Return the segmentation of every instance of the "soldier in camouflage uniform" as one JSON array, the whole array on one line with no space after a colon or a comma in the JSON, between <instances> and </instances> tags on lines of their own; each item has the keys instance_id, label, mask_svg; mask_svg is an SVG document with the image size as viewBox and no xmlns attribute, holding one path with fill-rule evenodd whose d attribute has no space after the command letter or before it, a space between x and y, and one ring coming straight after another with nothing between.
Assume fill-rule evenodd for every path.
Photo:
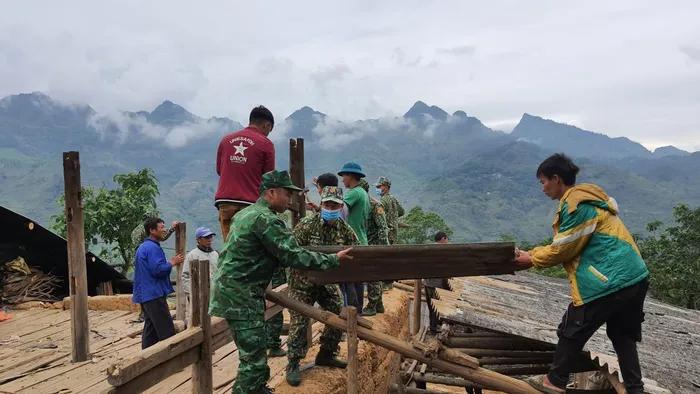
<instances>
[{"instance_id":1,"label":"soldier in camouflage uniform","mask_svg":"<svg viewBox=\"0 0 700 394\"><path fill-rule=\"evenodd\" d=\"M405 212L402 206L394 196L390 194L391 182L387 177L379 177L375 184L377 197L380 197L382 203L386 214L389 231L389 241L392 245L397 242L398 226L398 218L403 216ZM384 281L384 289L391 289L393 286L391 281Z\"/></svg>"},{"instance_id":2,"label":"soldier in camouflage uniform","mask_svg":"<svg viewBox=\"0 0 700 394\"><path fill-rule=\"evenodd\" d=\"M341 187L327 186L322 189L321 196L321 212L302 218L293 231L299 245L304 246L337 245L358 245L359 241L355 232L340 216L343 203L343 193ZM312 306L316 301L323 309L336 314L340 314L343 304L340 288L338 284L318 285L312 284L303 276L303 272L296 269L290 269L289 288L290 297ZM294 311L290 311L290 327L288 341L288 363L286 371L286 380L292 386L298 386L301 382L301 375L299 369L299 363L305 356L308 348L307 339L307 329L309 319ZM315 360L315 364L339 368L347 367L347 362L335 358L335 353L342 335L342 331L326 326L321 336L320 341L321 348Z\"/></svg>"},{"instance_id":3,"label":"soldier in camouflage uniform","mask_svg":"<svg viewBox=\"0 0 700 394\"><path fill-rule=\"evenodd\" d=\"M302 269L323 270L338 267L341 259L351 259L350 248L334 254L312 252L300 247L292 233L278 214L288 209L292 193L301 190L293 185L287 171L273 171L263 174L260 197L254 204L241 210L237 215L220 256L217 271L214 277L209 311L210 315L225 318L238 349L240 361L237 378L232 390L233 394L263 393L273 393L266 383L271 375L267 363L265 325L265 291L276 269L281 266Z\"/></svg>"},{"instance_id":4,"label":"soldier in camouflage uniform","mask_svg":"<svg viewBox=\"0 0 700 394\"><path fill-rule=\"evenodd\" d=\"M148 236L142 222L133 229L131 236L132 244L135 250L141 245ZM177 226L180 222L174 221L171 226L168 230L163 241L167 240L175 231ZM150 217L158 217L160 213L154 210L152 210L144 213L142 217L143 222Z\"/></svg>"},{"instance_id":5,"label":"soldier in camouflage uniform","mask_svg":"<svg viewBox=\"0 0 700 394\"><path fill-rule=\"evenodd\" d=\"M131 234L131 239L133 247L135 252L148 236L143 222L136 226L133 230ZM142 216L142 221L144 221L148 218L153 217L157 217L161 214L155 210L150 210L145 212ZM176 227L179 222L175 221L166 233L165 237L163 240L163 242L169 238L175 231ZM138 322L144 322L144 313L145 312L141 311L137 320L134 321Z\"/></svg>"},{"instance_id":6,"label":"soldier in camouflage uniform","mask_svg":"<svg viewBox=\"0 0 700 394\"><path fill-rule=\"evenodd\" d=\"M268 357L282 357L287 355L287 352L281 348L281 337L283 326L283 314L281 312L265 321L265 327L267 342L267 347L269 350ZM278 267L275 271L272 278L272 288L275 288L284 284L287 282L285 271L282 267Z\"/></svg>"},{"instance_id":7,"label":"soldier in camouflage uniform","mask_svg":"<svg viewBox=\"0 0 700 394\"><path fill-rule=\"evenodd\" d=\"M370 202L371 208L368 220L368 230L367 232L369 245L389 245L388 232L388 227L385 213L383 205L376 199L370 197ZM368 304L364 309L362 315L367 316L373 316L379 313L384 313L384 307L382 297L382 281L367 282ZM369 185L363 177L359 184L365 191L369 193Z\"/></svg>"}]
</instances>

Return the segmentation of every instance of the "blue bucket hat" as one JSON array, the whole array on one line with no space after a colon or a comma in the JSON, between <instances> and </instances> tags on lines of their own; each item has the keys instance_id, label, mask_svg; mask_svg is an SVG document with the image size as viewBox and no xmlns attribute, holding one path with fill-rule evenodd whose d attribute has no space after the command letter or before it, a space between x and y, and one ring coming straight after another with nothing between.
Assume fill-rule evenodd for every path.
<instances>
[{"instance_id":1,"label":"blue bucket hat","mask_svg":"<svg viewBox=\"0 0 700 394\"><path fill-rule=\"evenodd\" d=\"M365 177L365 175L362 171L361 167L358 163L354 162L348 162L343 165L343 167L338 173L339 176L342 176L342 174L347 173L354 173L360 175L360 177Z\"/></svg>"}]
</instances>

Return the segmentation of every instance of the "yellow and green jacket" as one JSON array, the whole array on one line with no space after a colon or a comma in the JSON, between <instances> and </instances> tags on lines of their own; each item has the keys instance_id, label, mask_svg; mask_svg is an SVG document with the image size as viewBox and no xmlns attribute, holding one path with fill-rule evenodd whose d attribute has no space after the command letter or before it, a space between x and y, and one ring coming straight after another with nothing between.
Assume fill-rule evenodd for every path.
<instances>
[{"instance_id":1,"label":"yellow and green jacket","mask_svg":"<svg viewBox=\"0 0 700 394\"><path fill-rule=\"evenodd\" d=\"M531 256L533 266L542 268L563 264L568 274L570 281L572 301L576 307L637 283L650 275L647 267L631 235L619 217L617 203L598 186L590 184L581 184L575 186L566 192L560 201L553 226L554 234L553 242L549 245L532 249Z\"/></svg>"}]
</instances>

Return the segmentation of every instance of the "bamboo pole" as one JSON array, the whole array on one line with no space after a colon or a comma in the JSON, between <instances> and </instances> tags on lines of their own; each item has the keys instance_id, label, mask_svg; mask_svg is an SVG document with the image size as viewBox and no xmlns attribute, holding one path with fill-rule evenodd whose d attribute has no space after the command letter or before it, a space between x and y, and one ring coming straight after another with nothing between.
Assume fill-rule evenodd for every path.
<instances>
[{"instance_id":1,"label":"bamboo pole","mask_svg":"<svg viewBox=\"0 0 700 394\"><path fill-rule=\"evenodd\" d=\"M353 306L349 306L347 314L347 337L348 355L347 378L347 394L358 394L359 390L358 385L359 381L358 370L358 343L357 330L358 326L357 321L357 309Z\"/></svg>"},{"instance_id":2,"label":"bamboo pole","mask_svg":"<svg viewBox=\"0 0 700 394\"><path fill-rule=\"evenodd\" d=\"M405 357L417 360L439 369L482 385L513 394L541 394L525 382L482 368L473 369L459 365L440 359L429 359L420 352L414 349L412 345L381 332L370 330L361 326L357 328L359 338L404 355ZM345 331L347 323L335 314L315 308L298 301L274 292L266 292L266 297L270 300L287 308L308 317L319 321L331 327Z\"/></svg>"},{"instance_id":3,"label":"bamboo pole","mask_svg":"<svg viewBox=\"0 0 700 394\"><path fill-rule=\"evenodd\" d=\"M79 152L75 151L63 152L63 162L65 193L65 205L69 282L71 321L71 357L73 362L87 361L89 354L88 290L87 285L87 275L83 211L81 189L81 180Z\"/></svg>"},{"instance_id":4,"label":"bamboo pole","mask_svg":"<svg viewBox=\"0 0 700 394\"><path fill-rule=\"evenodd\" d=\"M412 331L413 335L417 334L420 328L421 322L421 311L422 303L420 299L413 299L413 318ZM413 290L414 294L421 294L421 290L422 280L418 279L415 281Z\"/></svg>"},{"instance_id":5,"label":"bamboo pole","mask_svg":"<svg viewBox=\"0 0 700 394\"><path fill-rule=\"evenodd\" d=\"M177 265L176 288L176 320L186 321L186 308L187 302L182 283L183 264ZM176 254L180 254L184 257L187 253L186 248L186 223L182 222L177 225L175 233L175 250Z\"/></svg>"}]
</instances>

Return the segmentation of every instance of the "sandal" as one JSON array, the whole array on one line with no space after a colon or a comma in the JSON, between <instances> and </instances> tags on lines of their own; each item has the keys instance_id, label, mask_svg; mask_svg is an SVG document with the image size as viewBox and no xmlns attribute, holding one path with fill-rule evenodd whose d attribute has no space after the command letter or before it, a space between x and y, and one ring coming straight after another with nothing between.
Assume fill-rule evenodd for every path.
<instances>
[{"instance_id":1,"label":"sandal","mask_svg":"<svg viewBox=\"0 0 700 394\"><path fill-rule=\"evenodd\" d=\"M552 388L545 387L544 382L544 375L539 375L524 379L523 381L527 383L534 388L544 393L549 394L562 394L566 392L565 388L560 391Z\"/></svg>"}]
</instances>

